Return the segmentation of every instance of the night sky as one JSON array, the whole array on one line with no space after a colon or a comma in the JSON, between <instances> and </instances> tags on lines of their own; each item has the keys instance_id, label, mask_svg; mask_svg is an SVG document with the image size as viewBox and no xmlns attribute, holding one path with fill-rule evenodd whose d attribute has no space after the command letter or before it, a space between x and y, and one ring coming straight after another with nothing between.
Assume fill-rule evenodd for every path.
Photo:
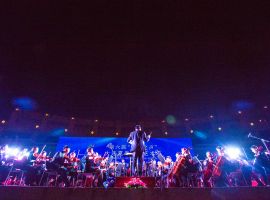
<instances>
[{"instance_id":1,"label":"night sky","mask_svg":"<svg viewBox=\"0 0 270 200\"><path fill-rule=\"evenodd\" d=\"M38 103L37 111L68 116L109 119L145 119L162 118L169 114L179 116L188 114L201 115L230 108L234 102L245 101L257 104L264 104L270 101L269 77L270 57L270 28L269 5L260 0L250 4L245 1L172 1L106 1L102 0L92 1L67 0L65 1L20 1L16 4L7 1L5 5L1 5L0 58L0 104L2 113L8 113L12 107L12 100L19 97L29 97Z\"/></svg>"}]
</instances>

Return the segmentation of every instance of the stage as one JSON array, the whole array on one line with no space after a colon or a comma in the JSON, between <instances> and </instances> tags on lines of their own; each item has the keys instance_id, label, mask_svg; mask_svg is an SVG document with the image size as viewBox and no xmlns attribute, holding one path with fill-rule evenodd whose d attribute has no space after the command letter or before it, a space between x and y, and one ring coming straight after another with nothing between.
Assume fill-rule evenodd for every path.
<instances>
[{"instance_id":1,"label":"stage","mask_svg":"<svg viewBox=\"0 0 270 200\"><path fill-rule=\"evenodd\" d=\"M159 188L137 189L113 188L108 189L100 188L66 188L44 187L28 187L6 186L0 186L0 200L13 200L17 199L24 200L60 200L58 199L72 200L85 199L94 200L98 199L107 200L111 199L116 200L137 200L162 199L166 200L171 199L179 199L183 200L188 199L235 199L239 200L258 199L258 200L269 199L270 195L270 187L245 187L223 188L171 188L162 190Z\"/></svg>"}]
</instances>

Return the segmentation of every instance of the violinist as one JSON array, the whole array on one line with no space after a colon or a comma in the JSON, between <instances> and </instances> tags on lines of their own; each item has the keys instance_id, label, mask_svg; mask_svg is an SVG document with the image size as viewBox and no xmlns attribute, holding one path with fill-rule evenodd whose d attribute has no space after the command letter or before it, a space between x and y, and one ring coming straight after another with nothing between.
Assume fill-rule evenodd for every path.
<instances>
[{"instance_id":1,"label":"violinist","mask_svg":"<svg viewBox=\"0 0 270 200\"><path fill-rule=\"evenodd\" d=\"M98 167L96 163L96 159L97 155L94 151L93 147L89 147L87 150L87 153L85 158L86 162L85 167L85 172L88 173L93 173L97 171Z\"/></svg>"},{"instance_id":2,"label":"violinist","mask_svg":"<svg viewBox=\"0 0 270 200\"><path fill-rule=\"evenodd\" d=\"M255 178L258 183L259 186L264 186L268 185L268 180L266 172L266 169L269 164L269 161L266 154L263 150L263 147L259 147L254 145L252 145L250 149L254 153L253 168L254 173L255 171L256 176Z\"/></svg>"},{"instance_id":3,"label":"violinist","mask_svg":"<svg viewBox=\"0 0 270 200\"><path fill-rule=\"evenodd\" d=\"M64 182L65 186L65 187L69 187L70 184L68 179L67 177L68 171L67 166L69 165L70 161L69 156L70 148L66 145L61 152L57 152L54 157L53 160L53 162L55 166L57 171L60 176L58 180L61 182Z\"/></svg>"},{"instance_id":4,"label":"violinist","mask_svg":"<svg viewBox=\"0 0 270 200\"><path fill-rule=\"evenodd\" d=\"M40 154L40 157L36 160L38 160L40 166L41 166L43 170L47 170L46 168L48 163L51 162L52 158L49 156L48 156L46 151L42 151Z\"/></svg>"},{"instance_id":5,"label":"violinist","mask_svg":"<svg viewBox=\"0 0 270 200\"><path fill-rule=\"evenodd\" d=\"M166 156L165 162L163 164L163 169L165 174L169 174L168 173L171 169L173 165L173 162L171 157L170 156Z\"/></svg>"},{"instance_id":6,"label":"violinist","mask_svg":"<svg viewBox=\"0 0 270 200\"><path fill-rule=\"evenodd\" d=\"M98 153L95 153L93 147L89 147L87 150L87 154L85 158L86 163L85 164L85 172L88 173L93 173L94 177L93 183L94 181L94 186L102 186L102 179L103 179L101 171L99 168L98 162L100 161L100 155L99 157Z\"/></svg>"},{"instance_id":7,"label":"violinist","mask_svg":"<svg viewBox=\"0 0 270 200\"><path fill-rule=\"evenodd\" d=\"M6 158L5 157L5 152L6 154L5 150L5 146L0 146L0 166L3 166L5 163Z\"/></svg>"},{"instance_id":8,"label":"violinist","mask_svg":"<svg viewBox=\"0 0 270 200\"><path fill-rule=\"evenodd\" d=\"M207 151L206 154L206 158L203 163L204 167L203 178L203 182L205 187L212 187L212 185L210 181L213 171L213 169L215 164L213 156L211 152Z\"/></svg>"},{"instance_id":9,"label":"violinist","mask_svg":"<svg viewBox=\"0 0 270 200\"><path fill-rule=\"evenodd\" d=\"M168 179L168 177L171 171L173 166L173 162L171 156L166 156L165 160L162 166L161 181L161 183L165 185L165 187L168 187L170 183L170 179Z\"/></svg>"},{"instance_id":10,"label":"violinist","mask_svg":"<svg viewBox=\"0 0 270 200\"><path fill-rule=\"evenodd\" d=\"M108 167L106 171L106 175L104 176L104 180L103 185L105 188L112 187L114 186L115 180L115 173L116 169L115 164L114 162L110 162L108 165Z\"/></svg>"},{"instance_id":11,"label":"violinist","mask_svg":"<svg viewBox=\"0 0 270 200\"><path fill-rule=\"evenodd\" d=\"M109 177L115 177L115 170L116 168L114 162L110 162L109 164L108 171L107 172Z\"/></svg>"},{"instance_id":12,"label":"violinist","mask_svg":"<svg viewBox=\"0 0 270 200\"><path fill-rule=\"evenodd\" d=\"M76 180L78 175L78 171L80 166L80 159L76 157L76 153L75 152L71 152L69 156L70 163L68 164L70 164L68 168L69 170L69 176L71 176L71 180L77 181Z\"/></svg>"},{"instance_id":13,"label":"violinist","mask_svg":"<svg viewBox=\"0 0 270 200\"><path fill-rule=\"evenodd\" d=\"M160 176L162 175L163 165L161 161L158 161L157 164L157 175Z\"/></svg>"},{"instance_id":14,"label":"violinist","mask_svg":"<svg viewBox=\"0 0 270 200\"><path fill-rule=\"evenodd\" d=\"M76 153L75 152L71 152L69 156L69 158L72 168L77 170L79 167L79 165L80 159L76 157Z\"/></svg>"},{"instance_id":15,"label":"violinist","mask_svg":"<svg viewBox=\"0 0 270 200\"><path fill-rule=\"evenodd\" d=\"M35 186L38 184L38 175L39 171L38 160L39 156L40 156L38 152L39 152L39 148L35 146L31 149L28 159L28 164L26 166L25 183L26 185Z\"/></svg>"},{"instance_id":16,"label":"violinist","mask_svg":"<svg viewBox=\"0 0 270 200\"><path fill-rule=\"evenodd\" d=\"M0 146L0 186L3 182L4 184L5 178L6 178L8 174L9 168L6 163L7 159L6 158L6 153L7 145L3 146Z\"/></svg>"},{"instance_id":17,"label":"violinist","mask_svg":"<svg viewBox=\"0 0 270 200\"><path fill-rule=\"evenodd\" d=\"M28 158L29 162L30 161L33 165L34 163L39 155L38 151L39 153L39 148L35 146L35 147L32 148L30 152L30 154Z\"/></svg>"}]
</instances>

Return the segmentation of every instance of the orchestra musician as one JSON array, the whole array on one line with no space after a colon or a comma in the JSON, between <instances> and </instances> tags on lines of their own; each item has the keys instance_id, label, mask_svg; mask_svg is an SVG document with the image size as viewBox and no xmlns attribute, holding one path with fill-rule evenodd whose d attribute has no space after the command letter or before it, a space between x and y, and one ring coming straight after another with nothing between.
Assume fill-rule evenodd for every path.
<instances>
[{"instance_id":1,"label":"orchestra musician","mask_svg":"<svg viewBox=\"0 0 270 200\"><path fill-rule=\"evenodd\" d=\"M181 148L181 154L180 159L182 159L181 169L180 174L180 180L181 184L183 187L187 187L188 185L188 176L189 170L191 170L193 166L193 162L192 157L190 152L190 148Z\"/></svg>"},{"instance_id":2,"label":"orchestra musician","mask_svg":"<svg viewBox=\"0 0 270 200\"><path fill-rule=\"evenodd\" d=\"M95 160L97 156L97 155L94 151L93 147L89 147L87 150L87 153L85 159L85 168L84 172L89 173L93 173L97 171L98 167Z\"/></svg>"},{"instance_id":3,"label":"orchestra musician","mask_svg":"<svg viewBox=\"0 0 270 200\"><path fill-rule=\"evenodd\" d=\"M76 181L77 180L78 172L78 171L80 167L80 159L76 157L76 153L75 152L71 152L69 156L69 166L67 167L68 169L68 173L71 178L70 180Z\"/></svg>"},{"instance_id":4,"label":"orchestra musician","mask_svg":"<svg viewBox=\"0 0 270 200\"><path fill-rule=\"evenodd\" d=\"M255 145L252 145L250 149L254 153L253 168L254 171L256 175L255 176L256 181L257 181L259 186L265 186L269 184L268 182L268 178L266 172L266 167L269 166L269 162L268 158L266 154L263 150L263 147L259 147ZM258 173L258 177L257 175Z\"/></svg>"},{"instance_id":5,"label":"orchestra musician","mask_svg":"<svg viewBox=\"0 0 270 200\"><path fill-rule=\"evenodd\" d=\"M225 150L223 147L219 146L215 148L217 149L216 150L218 155L216 161L215 160L215 165L213 169L212 175L213 181L214 186L221 187L226 187L229 185L228 182L227 175L228 177L228 171L230 168L230 164L229 160L225 157Z\"/></svg>"},{"instance_id":6,"label":"orchestra musician","mask_svg":"<svg viewBox=\"0 0 270 200\"><path fill-rule=\"evenodd\" d=\"M57 152L52 160L53 163L56 168L56 170L59 175L58 181L61 182L63 182L65 187L69 187L70 185L67 175L68 175L68 168L67 168L70 164L70 159L69 157L70 149L67 145L65 146L64 146L62 151L61 152Z\"/></svg>"},{"instance_id":7,"label":"orchestra musician","mask_svg":"<svg viewBox=\"0 0 270 200\"><path fill-rule=\"evenodd\" d=\"M85 157L85 168L84 172L87 173L93 173L94 177L93 181L94 185L92 183L90 184L96 187L97 186L102 186L103 180L103 174L101 169L100 171L99 164L102 159L103 158L99 156L97 152L96 154L93 147L89 147L87 150L87 153Z\"/></svg>"},{"instance_id":8,"label":"orchestra musician","mask_svg":"<svg viewBox=\"0 0 270 200\"><path fill-rule=\"evenodd\" d=\"M3 145L5 146L0 146L0 185L3 184L4 184L4 182L8 174L9 168L10 167L6 166L7 159L6 158L6 153L7 145Z\"/></svg>"},{"instance_id":9,"label":"orchestra musician","mask_svg":"<svg viewBox=\"0 0 270 200\"><path fill-rule=\"evenodd\" d=\"M131 144L131 148L130 152L134 153L133 154L133 162L132 169L133 175L137 175L136 174L140 176L142 175L142 167L144 160L145 146L145 142L149 141L151 136L151 133L148 135L143 131L141 126L140 125L136 125L135 127L135 131L131 132L127 140L127 142ZM137 165L138 163L138 167Z\"/></svg>"},{"instance_id":10,"label":"orchestra musician","mask_svg":"<svg viewBox=\"0 0 270 200\"><path fill-rule=\"evenodd\" d=\"M30 152L30 156L29 154L28 160L32 163L33 163L37 160L36 159L39 155L38 151L39 153L39 148L35 146L34 148L33 146Z\"/></svg>"},{"instance_id":11,"label":"orchestra musician","mask_svg":"<svg viewBox=\"0 0 270 200\"><path fill-rule=\"evenodd\" d=\"M76 153L75 152L71 152L69 156L70 164L71 164L71 168L76 170L80 167L79 166L80 159L76 157Z\"/></svg>"},{"instance_id":12,"label":"orchestra musician","mask_svg":"<svg viewBox=\"0 0 270 200\"><path fill-rule=\"evenodd\" d=\"M39 148L37 146L33 146L31 150L28 158L28 162L25 167L26 171L25 176L25 183L26 185L35 186L38 184L38 180L39 166L37 165L39 161L38 159L40 155L39 152Z\"/></svg>"},{"instance_id":13,"label":"orchestra musician","mask_svg":"<svg viewBox=\"0 0 270 200\"><path fill-rule=\"evenodd\" d=\"M190 162L192 162L191 156L190 152L188 148L181 148L181 153L179 154L178 152L176 155L176 160L170 172L169 171L168 181L170 184L171 185L178 187L182 186L183 187L187 186L188 168L190 166Z\"/></svg>"},{"instance_id":14,"label":"orchestra musician","mask_svg":"<svg viewBox=\"0 0 270 200\"><path fill-rule=\"evenodd\" d=\"M211 152L207 151L206 154L206 158L203 163L204 167L203 178L203 182L205 187L212 187L211 179L215 163L214 160L214 158Z\"/></svg>"},{"instance_id":15,"label":"orchestra musician","mask_svg":"<svg viewBox=\"0 0 270 200\"><path fill-rule=\"evenodd\" d=\"M152 159L149 164L148 171L147 172L147 176L153 177L157 177L158 175L157 164L156 160Z\"/></svg>"}]
</instances>

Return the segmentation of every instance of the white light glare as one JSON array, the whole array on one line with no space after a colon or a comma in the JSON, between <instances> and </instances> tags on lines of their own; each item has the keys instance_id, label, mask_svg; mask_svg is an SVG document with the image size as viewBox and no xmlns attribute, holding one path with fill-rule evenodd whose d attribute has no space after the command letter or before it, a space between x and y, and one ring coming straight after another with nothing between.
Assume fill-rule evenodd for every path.
<instances>
[{"instance_id":1,"label":"white light glare","mask_svg":"<svg viewBox=\"0 0 270 200\"><path fill-rule=\"evenodd\" d=\"M16 156L15 157L19 154L20 151L19 148L7 148L6 153L8 156L8 157L12 156Z\"/></svg>"},{"instance_id":2,"label":"white light glare","mask_svg":"<svg viewBox=\"0 0 270 200\"><path fill-rule=\"evenodd\" d=\"M240 149L241 148L235 147L226 147L225 149L225 153L230 159L234 160L239 158L242 154L242 153Z\"/></svg>"}]
</instances>

